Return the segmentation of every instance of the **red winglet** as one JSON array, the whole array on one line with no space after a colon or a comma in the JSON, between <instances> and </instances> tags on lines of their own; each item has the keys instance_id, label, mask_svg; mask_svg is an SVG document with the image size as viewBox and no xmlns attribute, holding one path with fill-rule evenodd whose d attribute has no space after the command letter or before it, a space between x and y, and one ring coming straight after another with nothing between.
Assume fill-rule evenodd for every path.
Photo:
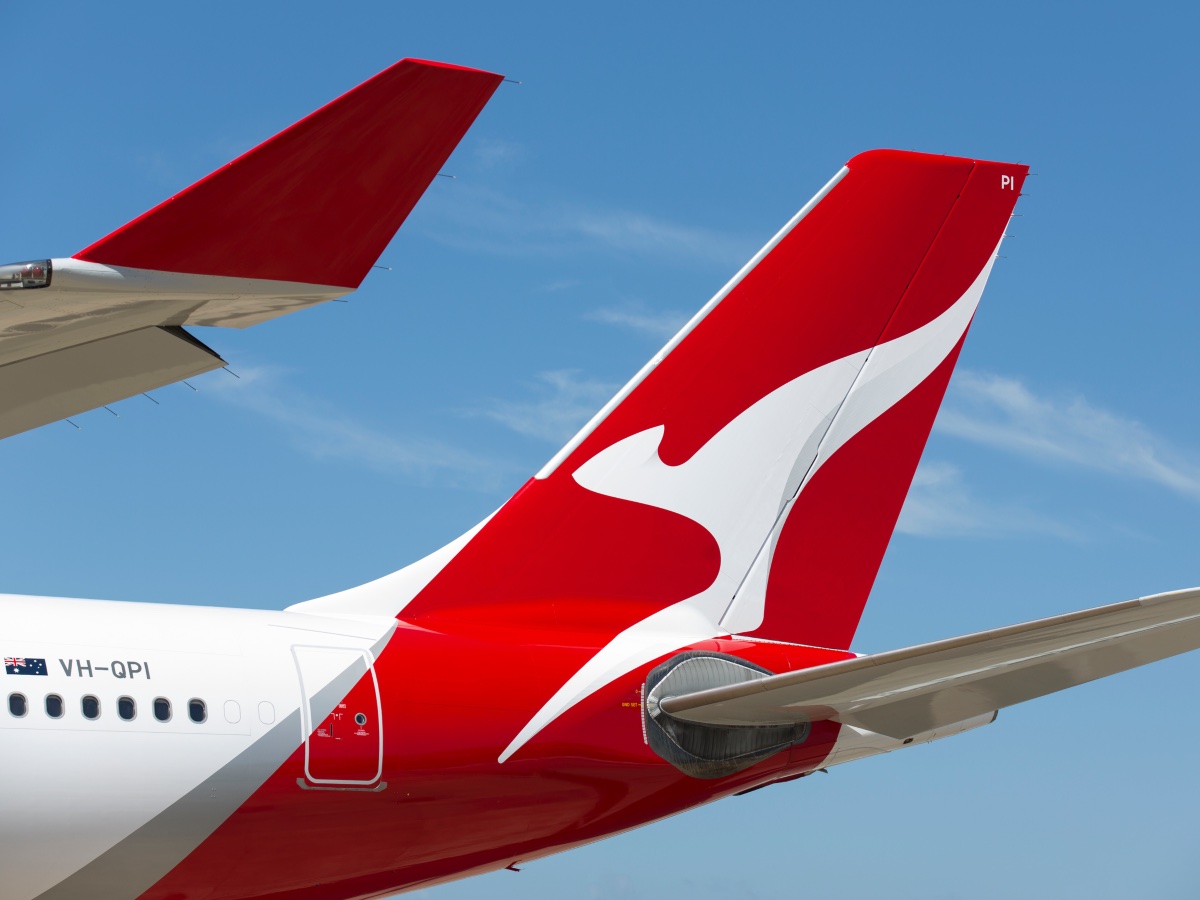
<instances>
[{"instance_id":1,"label":"red winglet","mask_svg":"<svg viewBox=\"0 0 1200 900\"><path fill-rule=\"evenodd\" d=\"M446 64L404 59L76 254L76 258L106 264L174 272L267 279L354 288L358 286L503 79L500 75Z\"/></svg>"}]
</instances>

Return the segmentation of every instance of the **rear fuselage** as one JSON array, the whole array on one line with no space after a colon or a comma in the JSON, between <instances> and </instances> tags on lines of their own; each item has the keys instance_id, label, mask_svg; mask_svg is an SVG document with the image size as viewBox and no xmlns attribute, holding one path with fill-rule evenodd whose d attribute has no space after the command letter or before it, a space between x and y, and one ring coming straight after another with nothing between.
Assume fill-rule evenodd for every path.
<instances>
[{"instance_id":1,"label":"rear fuselage","mask_svg":"<svg viewBox=\"0 0 1200 900\"><path fill-rule=\"evenodd\" d=\"M5 710L0 717L0 791L13 815L0 824L0 868L7 874L3 898L203 898L372 896L524 861L657 819L725 794L813 770L824 762L837 737L837 726L814 729L805 742L734 775L713 781L688 777L658 757L644 741L640 693L646 672L639 670L597 692L557 719L503 764L497 757L553 691L603 645L605 632L576 627L555 631L483 623L449 632L375 617L329 618L296 613L7 596L0 601L6 656L27 663L4 677ZM698 647L741 656L773 671L830 661L846 654L780 644L720 639Z\"/></svg>"}]
</instances>

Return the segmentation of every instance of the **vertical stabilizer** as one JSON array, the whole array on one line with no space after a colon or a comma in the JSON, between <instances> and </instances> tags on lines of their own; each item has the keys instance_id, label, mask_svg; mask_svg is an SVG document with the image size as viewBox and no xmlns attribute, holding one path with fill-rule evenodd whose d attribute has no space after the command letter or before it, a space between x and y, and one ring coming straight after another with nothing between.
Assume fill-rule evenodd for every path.
<instances>
[{"instance_id":1,"label":"vertical stabilizer","mask_svg":"<svg viewBox=\"0 0 1200 900\"><path fill-rule=\"evenodd\" d=\"M458 622L589 629L603 648L549 700L505 755L564 710L609 680L690 644L730 633L843 649L848 648L1020 190L1026 166L879 149L856 157L544 468L417 589L400 614L408 621L450 624Z\"/></svg>"}]
</instances>

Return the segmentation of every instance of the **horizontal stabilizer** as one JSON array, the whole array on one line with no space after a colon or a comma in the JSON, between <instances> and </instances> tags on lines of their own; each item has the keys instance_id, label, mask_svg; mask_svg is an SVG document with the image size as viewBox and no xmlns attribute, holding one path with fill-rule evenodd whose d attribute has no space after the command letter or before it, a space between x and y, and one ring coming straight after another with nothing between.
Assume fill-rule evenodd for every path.
<instances>
[{"instance_id":1,"label":"horizontal stabilizer","mask_svg":"<svg viewBox=\"0 0 1200 900\"><path fill-rule=\"evenodd\" d=\"M404 59L75 255L77 259L114 266L194 274L239 277L354 288L358 286L502 80L502 76L464 67Z\"/></svg>"},{"instance_id":2,"label":"horizontal stabilizer","mask_svg":"<svg viewBox=\"0 0 1200 900\"><path fill-rule=\"evenodd\" d=\"M661 709L677 719L716 725L770 725L804 721L832 720L892 737L902 738L950 725L1044 695L1200 647L1200 588L1157 595L1079 612L758 679L752 681L661 699Z\"/></svg>"}]
</instances>

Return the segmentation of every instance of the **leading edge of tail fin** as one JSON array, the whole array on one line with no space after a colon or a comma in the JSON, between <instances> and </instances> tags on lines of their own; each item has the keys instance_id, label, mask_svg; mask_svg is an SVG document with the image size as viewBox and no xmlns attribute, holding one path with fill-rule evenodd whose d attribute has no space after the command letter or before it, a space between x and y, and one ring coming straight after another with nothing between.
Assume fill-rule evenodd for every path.
<instances>
[{"instance_id":1,"label":"leading edge of tail fin","mask_svg":"<svg viewBox=\"0 0 1200 900\"><path fill-rule=\"evenodd\" d=\"M501 75L447 64L405 58L76 254L77 259L114 266L202 275L229 276L356 289L501 82Z\"/></svg>"}]
</instances>

